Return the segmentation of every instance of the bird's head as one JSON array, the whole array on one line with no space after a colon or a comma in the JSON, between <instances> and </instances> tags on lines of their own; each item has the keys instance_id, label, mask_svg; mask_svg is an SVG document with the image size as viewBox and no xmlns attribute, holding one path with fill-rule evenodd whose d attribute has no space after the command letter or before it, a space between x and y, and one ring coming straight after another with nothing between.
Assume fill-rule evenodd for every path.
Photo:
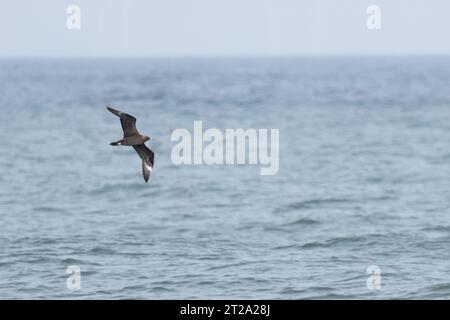
<instances>
[{"instance_id":1,"label":"bird's head","mask_svg":"<svg viewBox=\"0 0 450 320\"><path fill-rule=\"evenodd\" d=\"M145 141L153 140L154 139L148 136L146 136L144 137Z\"/></svg>"}]
</instances>

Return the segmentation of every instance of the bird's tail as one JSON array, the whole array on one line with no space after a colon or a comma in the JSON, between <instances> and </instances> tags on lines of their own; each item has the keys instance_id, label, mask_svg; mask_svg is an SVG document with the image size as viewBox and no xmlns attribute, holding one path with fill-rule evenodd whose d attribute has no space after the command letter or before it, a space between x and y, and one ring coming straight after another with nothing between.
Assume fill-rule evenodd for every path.
<instances>
[{"instance_id":1,"label":"bird's tail","mask_svg":"<svg viewBox=\"0 0 450 320\"><path fill-rule=\"evenodd\" d=\"M115 146L121 145L122 144L122 140L118 140L120 141L112 142L111 141L110 145Z\"/></svg>"}]
</instances>

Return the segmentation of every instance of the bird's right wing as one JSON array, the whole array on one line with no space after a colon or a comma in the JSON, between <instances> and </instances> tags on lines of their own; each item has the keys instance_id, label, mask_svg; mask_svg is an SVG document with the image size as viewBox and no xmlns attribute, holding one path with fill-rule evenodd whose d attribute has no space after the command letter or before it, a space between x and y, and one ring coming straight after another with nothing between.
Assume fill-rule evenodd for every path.
<instances>
[{"instance_id":1,"label":"bird's right wing","mask_svg":"<svg viewBox=\"0 0 450 320\"><path fill-rule=\"evenodd\" d=\"M139 133L136 128L136 118L128 114L112 108L108 106L107 105L107 109L114 114L120 118L121 123L124 134L124 137L127 137L135 135Z\"/></svg>"},{"instance_id":2,"label":"bird's right wing","mask_svg":"<svg viewBox=\"0 0 450 320\"><path fill-rule=\"evenodd\" d=\"M151 172L153 168L154 160L154 152L146 147L144 144L140 144L142 145L133 146L134 150L135 149L139 156L142 160L142 166L143 174L145 182L147 182L150 176Z\"/></svg>"}]
</instances>

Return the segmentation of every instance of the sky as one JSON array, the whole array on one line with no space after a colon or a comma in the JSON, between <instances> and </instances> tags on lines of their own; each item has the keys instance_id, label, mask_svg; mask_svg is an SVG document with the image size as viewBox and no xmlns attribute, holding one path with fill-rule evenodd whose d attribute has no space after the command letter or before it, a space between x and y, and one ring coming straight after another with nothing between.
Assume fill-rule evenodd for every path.
<instances>
[{"instance_id":1,"label":"sky","mask_svg":"<svg viewBox=\"0 0 450 320\"><path fill-rule=\"evenodd\" d=\"M450 1L446 0L230 0L44 0L35 1L17 0L12 1L0 0L0 56L52 56L56 57L79 56L110 56L114 57L139 56L233 56L366 54L450 54ZM381 30L369 30L366 24L369 14L365 11L371 5L377 5L381 10ZM69 30L67 26L69 15L66 11L69 5L77 5L80 9L80 29Z\"/></svg>"}]
</instances>

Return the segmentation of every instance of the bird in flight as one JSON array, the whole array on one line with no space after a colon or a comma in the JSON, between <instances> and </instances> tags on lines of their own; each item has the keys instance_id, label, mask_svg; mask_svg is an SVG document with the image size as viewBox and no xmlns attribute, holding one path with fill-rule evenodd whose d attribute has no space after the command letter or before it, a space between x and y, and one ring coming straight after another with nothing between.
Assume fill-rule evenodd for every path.
<instances>
[{"instance_id":1,"label":"bird in flight","mask_svg":"<svg viewBox=\"0 0 450 320\"><path fill-rule=\"evenodd\" d=\"M106 108L112 113L119 117L120 119L124 135L122 139L118 141L110 143L110 145L115 146L132 146L142 160L142 166L143 176L146 183L148 181L154 164L154 152L146 147L145 142L153 138L146 136L140 134L136 128L136 118L126 113L119 111L107 106Z\"/></svg>"}]
</instances>

